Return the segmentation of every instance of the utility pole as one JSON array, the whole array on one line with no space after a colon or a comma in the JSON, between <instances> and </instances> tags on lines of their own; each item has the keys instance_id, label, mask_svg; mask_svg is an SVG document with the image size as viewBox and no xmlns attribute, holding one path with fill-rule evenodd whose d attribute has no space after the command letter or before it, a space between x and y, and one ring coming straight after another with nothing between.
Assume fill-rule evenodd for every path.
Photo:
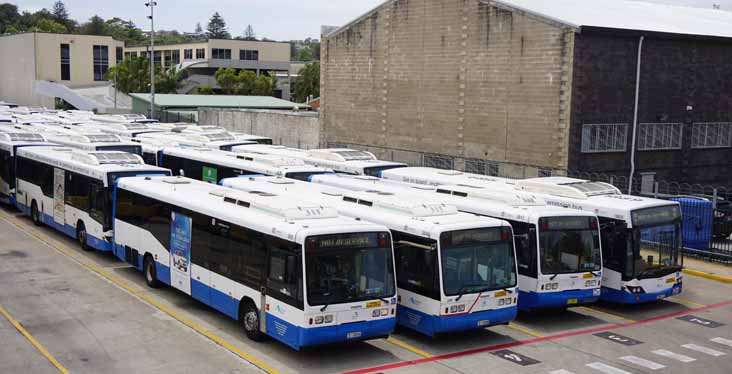
<instances>
[{"instance_id":1,"label":"utility pole","mask_svg":"<svg viewBox=\"0 0 732 374\"><path fill-rule=\"evenodd\" d=\"M150 16L148 16L151 22L150 45L150 72L151 76L150 97L150 118L153 119L155 118L155 111L154 113L155 105L155 72L154 49L154 40L155 36L154 25L154 8L157 4L157 1L151 0L144 4L150 8Z\"/></svg>"}]
</instances>

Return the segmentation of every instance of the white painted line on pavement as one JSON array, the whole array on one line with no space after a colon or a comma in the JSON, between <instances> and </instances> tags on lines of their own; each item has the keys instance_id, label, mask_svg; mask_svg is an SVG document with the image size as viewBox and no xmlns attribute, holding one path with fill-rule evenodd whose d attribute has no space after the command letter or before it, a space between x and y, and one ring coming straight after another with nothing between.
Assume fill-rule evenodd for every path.
<instances>
[{"instance_id":1,"label":"white painted line on pavement","mask_svg":"<svg viewBox=\"0 0 732 374\"><path fill-rule=\"evenodd\" d=\"M688 363L696 361L696 359L691 357L679 354L666 350L656 350L651 352L654 353L654 354L665 357L673 359L681 362Z\"/></svg>"},{"instance_id":2,"label":"white painted line on pavement","mask_svg":"<svg viewBox=\"0 0 732 374\"><path fill-rule=\"evenodd\" d=\"M639 366L644 367L651 370L658 370L666 367L666 366L655 362L638 357L634 356L625 356L620 358L620 359Z\"/></svg>"},{"instance_id":3,"label":"white painted line on pavement","mask_svg":"<svg viewBox=\"0 0 732 374\"><path fill-rule=\"evenodd\" d=\"M574 374L576 373L567 370L561 369L559 370L552 371L548 374Z\"/></svg>"},{"instance_id":4,"label":"white painted line on pavement","mask_svg":"<svg viewBox=\"0 0 732 374\"><path fill-rule=\"evenodd\" d=\"M607 374L631 374L631 373L602 363L596 362L598 363L592 363L585 366L587 366L593 369L601 372Z\"/></svg>"},{"instance_id":5,"label":"white painted line on pavement","mask_svg":"<svg viewBox=\"0 0 732 374\"><path fill-rule=\"evenodd\" d=\"M687 344L681 346L687 349L699 352L715 357L723 356L727 354L713 349L698 345L694 344Z\"/></svg>"},{"instance_id":6,"label":"white painted line on pavement","mask_svg":"<svg viewBox=\"0 0 732 374\"><path fill-rule=\"evenodd\" d=\"M711 339L710 340L710 341L723 345L727 346L732 347L732 340L727 339L719 337Z\"/></svg>"}]
</instances>

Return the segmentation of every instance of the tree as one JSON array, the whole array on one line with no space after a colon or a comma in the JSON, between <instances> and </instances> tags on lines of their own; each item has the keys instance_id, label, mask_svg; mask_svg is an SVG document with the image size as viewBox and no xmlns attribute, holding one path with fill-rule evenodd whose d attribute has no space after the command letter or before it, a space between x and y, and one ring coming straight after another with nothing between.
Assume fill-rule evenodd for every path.
<instances>
[{"instance_id":1,"label":"tree","mask_svg":"<svg viewBox=\"0 0 732 374\"><path fill-rule=\"evenodd\" d=\"M230 95L235 93L237 89L238 80L238 76L236 72L233 68L219 68L216 72L214 76L216 81L219 85L221 89L224 94Z\"/></svg>"},{"instance_id":2,"label":"tree","mask_svg":"<svg viewBox=\"0 0 732 374\"><path fill-rule=\"evenodd\" d=\"M231 37L228 31L227 32L226 24L222 16L217 12L215 12L209 21L207 29L207 34L208 38L213 39L230 39Z\"/></svg>"},{"instance_id":3,"label":"tree","mask_svg":"<svg viewBox=\"0 0 732 374\"><path fill-rule=\"evenodd\" d=\"M38 22L36 26L32 28L32 32L33 31L52 33L66 33L67 31L66 26L60 23L50 19L43 19Z\"/></svg>"},{"instance_id":4,"label":"tree","mask_svg":"<svg viewBox=\"0 0 732 374\"><path fill-rule=\"evenodd\" d=\"M203 34L203 30L200 22L197 22L196 25L194 32L197 34Z\"/></svg>"},{"instance_id":5,"label":"tree","mask_svg":"<svg viewBox=\"0 0 732 374\"><path fill-rule=\"evenodd\" d=\"M115 40L120 40L132 45L138 44L142 44L147 41L147 39L141 30L130 20L126 21L117 17L113 17L105 22L105 31L107 35L112 36Z\"/></svg>"},{"instance_id":6,"label":"tree","mask_svg":"<svg viewBox=\"0 0 732 374\"><path fill-rule=\"evenodd\" d=\"M65 25L69 19L69 15L64 3L59 0L54 3L52 10L52 13L56 22L60 23Z\"/></svg>"},{"instance_id":7,"label":"tree","mask_svg":"<svg viewBox=\"0 0 732 374\"><path fill-rule=\"evenodd\" d=\"M109 81L114 80L116 73L117 89L125 93L138 92L149 92L150 88L150 62L148 58L144 57L131 57L125 59L119 64L109 69L105 77Z\"/></svg>"},{"instance_id":8,"label":"tree","mask_svg":"<svg viewBox=\"0 0 732 374\"><path fill-rule=\"evenodd\" d=\"M252 95L255 90L255 86L257 78L256 74L254 72L247 70L241 70L238 75L238 79L237 94L242 95Z\"/></svg>"},{"instance_id":9,"label":"tree","mask_svg":"<svg viewBox=\"0 0 732 374\"><path fill-rule=\"evenodd\" d=\"M7 30L9 27L13 27L13 31L17 32L17 27L11 26L17 23L20 17L17 6L13 4L8 3L4 3L0 5L0 33L11 33Z\"/></svg>"},{"instance_id":10,"label":"tree","mask_svg":"<svg viewBox=\"0 0 732 374\"><path fill-rule=\"evenodd\" d=\"M320 97L320 66L319 62L314 62L309 64L308 64L299 71L299 75L296 80L295 85L295 99L299 102L305 102L310 96L315 97Z\"/></svg>"},{"instance_id":11,"label":"tree","mask_svg":"<svg viewBox=\"0 0 732 374\"><path fill-rule=\"evenodd\" d=\"M81 30L81 34L92 35L108 35L107 25L103 19L97 15L93 15L88 22L82 25Z\"/></svg>"},{"instance_id":12,"label":"tree","mask_svg":"<svg viewBox=\"0 0 732 374\"><path fill-rule=\"evenodd\" d=\"M166 71L164 69L156 71L155 90L156 93L171 93L175 94L182 86L182 71L178 71L176 67L173 66Z\"/></svg>"},{"instance_id":13,"label":"tree","mask_svg":"<svg viewBox=\"0 0 732 374\"><path fill-rule=\"evenodd\" d=\"M203 85L196 88L195 93L195 94L204 95L213 95L214 93L214 91L212 87L211 86Z\"/></svg>"},{"instance_id":14,"label":"tree","mask_svg":"<svg viewBox=\"0 0 732 374\"><path fill-rule=\"evenodd\" d=\"M308 45L307 47L303 47L299 52L297 57L297 61L308 62L312 61L313 59L313 54L311 49Z\"/></svg>"},{"instance_id":15,"label":"tree","mask_svg":"<svg viewBox=\"0 0 732 374\"><path fill-rule=\"evenodd\" d=\"M257 41L256 35L252 25L250 23L246 28L244 32L244 40L253 41Z\"/></svg>"},{"instance_id":16,"label":"tree","mask_svg":"<svg viewBox=\"0 0 732 374\"><path fill-rule=\"evenodd\" d=\"M277 77L275 75L263 74L256 79L255 86L254 94L260 96L272 96L277 87L278 83Z\"/></svg>"}]
</instances>

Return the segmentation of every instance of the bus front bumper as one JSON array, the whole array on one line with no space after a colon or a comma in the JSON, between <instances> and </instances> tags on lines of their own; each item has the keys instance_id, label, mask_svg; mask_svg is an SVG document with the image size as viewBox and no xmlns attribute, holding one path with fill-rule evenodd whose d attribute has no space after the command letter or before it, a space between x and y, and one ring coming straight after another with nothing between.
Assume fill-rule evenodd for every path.
<instances>
[{"instance_id":1,"label":"bus front bumper","mask_svg":"<svg viewBox=\"0 0 732 374\"><path fill-rule=\"evenodd\" d=\"M609 289L611 288L602 287L602 291L601 300L615 303L628 304L637 304L653 302L655 301L664 299L681 293L683 286L682 282L678 282L671 287L658 292L634 294L625 290Z\"/></svg>"},{"instance_id":2,"label":"bus front bumper","mask_svg":"<svg viewBox=\"0 0 732 374\"><path fill-rule=\"evenodd\" d=\"M515 319L518 311L517 307L513 306L500 309L475 312L449 316L441 316L429 315L423 312L410 308L399 305L397 307L397 313L399 324L429 336L435 336L436 334L471 330L484 328L492 326L506 324Z\"/></svg>"},{"instance_id":3,"label":"bus front bumper","mask_svg":"<svg viewBox=\"0 0 732 374\"><path fill-rule=\"evenodd\" d=\"M572 290L553 292L546 292L542 293L519 291L518 306L520 310L527 311L537 309L560 308L574 307L581 305L593 303L599 300L601 291L598 287L594 289L576 290Z\"/></svg>"},{"instance_id":4,"label":"bus front bumper","mask_svg":"<svg viewBox=\"0 0 732 374\"><path fill-rule=\"evenodd\" d=\"M289 323L269 313L268 312L266 321L267 327L267 334L271 337L280 341L294 349L298 350L304 347L323 345L338 343L344 343L352 341L360 341L385 337L392 333L396 325L396 317L330 326L307 328L299 327Z\"/></svg>"}]
</instances>

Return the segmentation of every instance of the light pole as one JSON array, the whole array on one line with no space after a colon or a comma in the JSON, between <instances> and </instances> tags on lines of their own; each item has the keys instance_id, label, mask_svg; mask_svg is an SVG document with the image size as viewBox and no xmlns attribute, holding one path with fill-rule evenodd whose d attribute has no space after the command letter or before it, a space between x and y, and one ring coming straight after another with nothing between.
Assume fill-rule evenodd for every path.
<instances>
[{"instance_id":1,"label":"light pole","mask_svg":"<svg viewBox=\"0 0 732 374\"><path fill-rule=\"evenodd\" d=\"M155 114L154 110L155 106L155 85L154 78L155 80L154 46L154 39L155 35L154 28L154 8L157 4L157 1L151 0L144 4L150 8L150 16L148 16L151 22L150 47L150 72L151 76L150 97L150 118L153 119L155 118Z\"/></svg>"}]
</instances>

